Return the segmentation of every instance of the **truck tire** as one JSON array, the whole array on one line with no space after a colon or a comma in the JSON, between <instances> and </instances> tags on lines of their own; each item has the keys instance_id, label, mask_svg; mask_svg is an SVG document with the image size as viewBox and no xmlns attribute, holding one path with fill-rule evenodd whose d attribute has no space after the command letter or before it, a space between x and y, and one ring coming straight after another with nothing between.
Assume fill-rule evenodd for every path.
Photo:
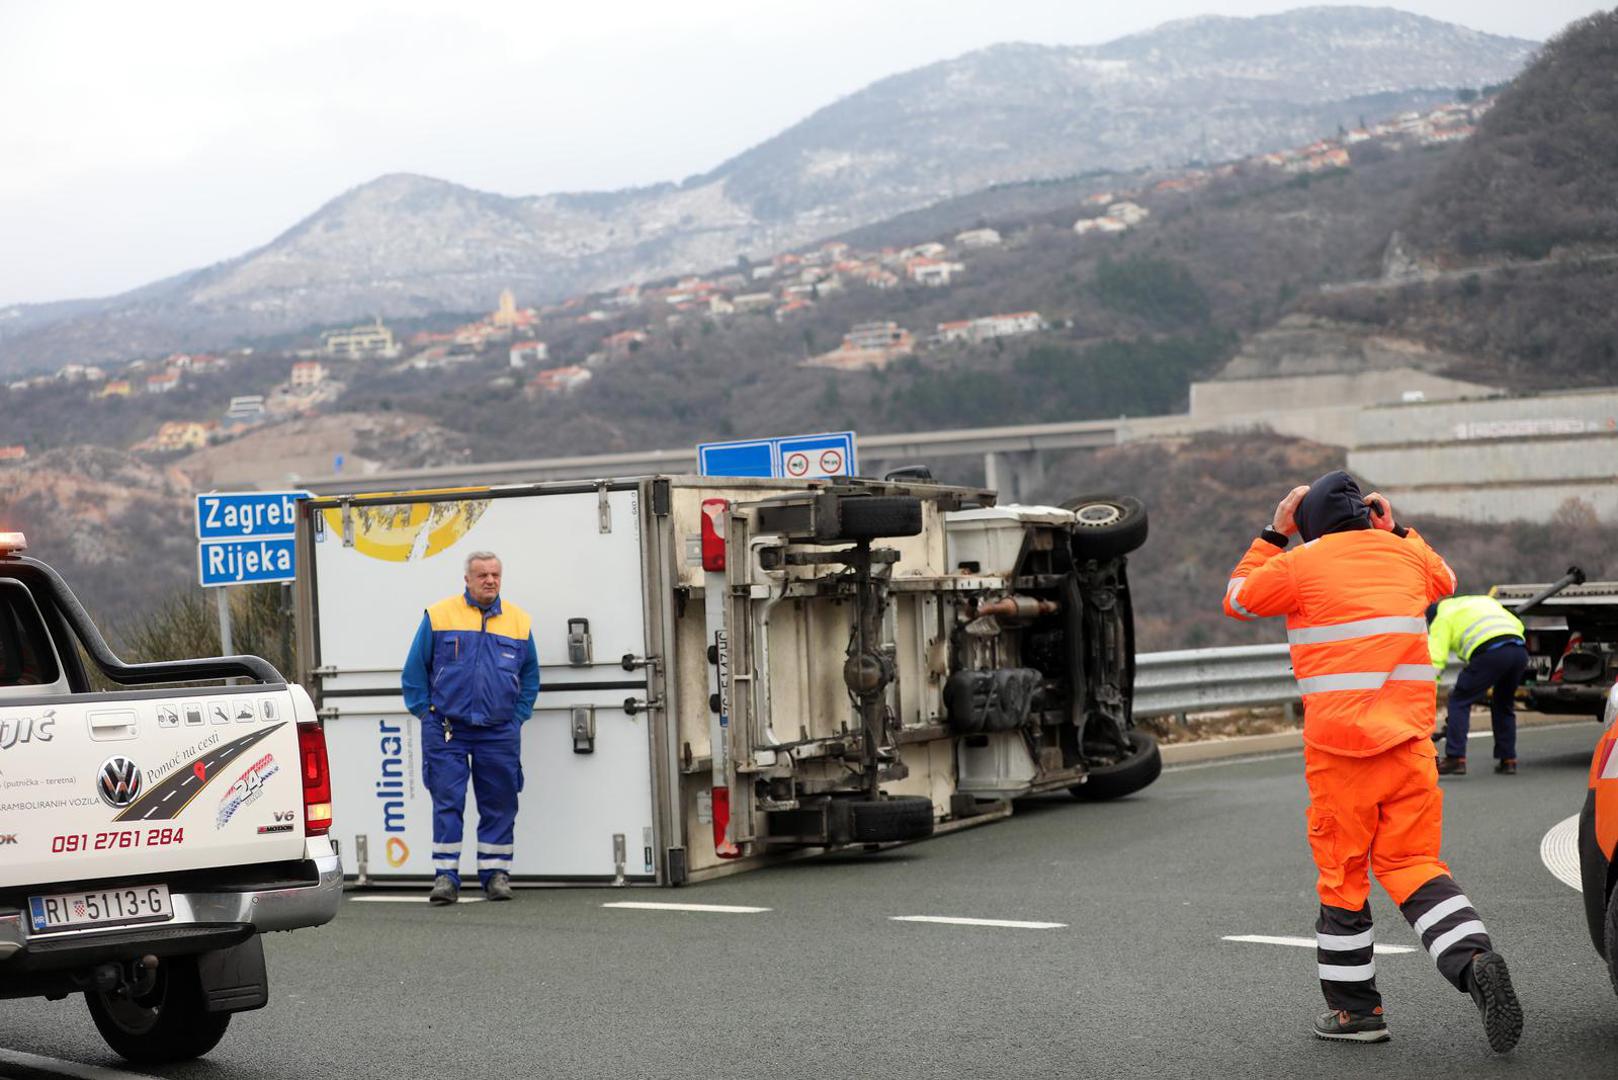
<instances>
[{"instance_id":1,"label":"truck tire","mask_svg":"<svg viewBox=\"0 0 1618 1080\"><path fill-rule=\"evenodd\" d=\"M136 997L117 996L92 989L84 993L94 1024L113 1051L131 1062L149 1064L188 1060L204 1055L221 1041L229 1022L231 1013L207 1011L196 962L192 957L178 957L162 961L150 992Z\"/></svg>"},{"instance_id":2,"label":"truck tire","mask_svg":"<svg viewBox=\"0 0 1618 1080\"><path fill-rule=\"evenodd\" d=\"M853 843L881 843L916 840L928 837L935 831L932 799L922 796L898 796L875 801L863 800L850 804L850 838Z\"/></svg>"},{"instance_id":3,"label":"truck tire","mask_svg":"<svg viewBox=\"0 0 1618 1080\"><path fill-rule=\"evenodd\" d=\"M886 496L856 495L840 499L840 525L836 539L843 541L866 541L887 538L919 535L923 528L922 504L919 498L908 496Z\"/></svg>"},{"instance_id":4,"label":"truck tire","mask_svg":"<svg viewBox=\"0 0 1618 1080\"><path fill-rule=\"evenodd\" d=\"M1615 993L1618 993L1618 885L1615 885L1608 898L1605 915L1605 950L1608 972Z\"/></svg>"},{"instance_id":5,"label":"truck tire","mask_svg":"<svg viewBox=\"0 0 1618 1080\"><path fill-rule=\"evenodd\" d=\"M1073 796L1082 801L1105 801L1129 795L1145 788L1158 778L1162 769L1161 752L1154 737L1138 729L1131 729L1129 735L1133 749L1130 755L1117 763L1090 769L1085 782L1069 788Z\"/></svg>"},{"instance_id":6,"label":"truck tire","mask_svg":"<svg viewBox=\"0 0 1618 1080\"><path fill-rule=\"evenodd\" d=\"M1146 541L1148 533L1148 515L1143 503L1135 497L1100 494L1083 496L1063 502L1060 508L1077 513L1078 521L1070 542L1075 558L1100 560L1124 555L1140 547Z\"/></svg>"}]
</instances>

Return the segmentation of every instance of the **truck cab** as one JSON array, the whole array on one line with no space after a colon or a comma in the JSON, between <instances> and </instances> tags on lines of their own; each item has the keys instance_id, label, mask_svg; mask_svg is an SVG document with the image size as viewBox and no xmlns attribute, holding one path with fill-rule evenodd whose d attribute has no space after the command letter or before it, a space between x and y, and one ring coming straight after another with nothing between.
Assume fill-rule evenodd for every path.
<instances>
[{"instance_id":1,"label":"truck cab","mask_svg":"<svg viewBox=\"0 0 1618 1080\"><path fill-rule=\"evenodd\" d=\"M113 653L67 584L49 565L21 554L26 542L19 533L0 533L0 998L84 996L98 1030L117 1053L135 1062L194 1059L220 1042L233 1012L261 1008L269 999L261 935L326 923L341 902L342 870L331 838L331 793L323 734L308 695L259 657L237 656L127 665Z\"/></svg>"}]
</instances>

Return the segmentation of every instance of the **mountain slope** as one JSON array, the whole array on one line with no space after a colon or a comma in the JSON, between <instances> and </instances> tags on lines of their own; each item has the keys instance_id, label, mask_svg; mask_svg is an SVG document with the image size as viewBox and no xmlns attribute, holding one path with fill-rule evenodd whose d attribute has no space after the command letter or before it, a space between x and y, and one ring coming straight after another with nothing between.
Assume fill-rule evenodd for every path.
<instances>
[{"instance_id":1,"label":"mountain slope","mask_svg":"<svg viewBox=\"0 0 1618 1080\"><path fill-rule=\"evenodd\" d=\"M1256 19L1195 18L1094 47L1000 45L883 80L812 115L771 140L686 183L610 193L507 198L417 176L388 175L339 197L261 249L201 271L48 319L27 308L0 312L0 371L186 347L197 348L374 314L393 317L486 306L508 284L526 303L622 282L729 264L742 254L759 256L1002 182L1238 156L1252 151L1299 144L1340 126L1439 101L1442 87L1470 86L1510 79L1532 53L1533 43L1488 35L1383 8L1310 8Z\"/></svg>"},{"instance_id":2,"label":"mountain slope","mask_svg":"<svg viewBox=\"0 0 1618 1080\"><path fill-rule=\"evenodd\" d=\"M1398 253L1387 280L1311 298L1307 311L1420 340L1436 348L1474 358L1461 376L1531 388L1610 384L1618 380L1618 309L1610 302L1618 283L1618 142L1612 138L1612 120L1618 107L1618 11L1608 11L1575 23L1545 47L1538 59L1500 97L1471 140L1461 146L1413 204L1389 249Z\"/></svg>"}]
</instances>

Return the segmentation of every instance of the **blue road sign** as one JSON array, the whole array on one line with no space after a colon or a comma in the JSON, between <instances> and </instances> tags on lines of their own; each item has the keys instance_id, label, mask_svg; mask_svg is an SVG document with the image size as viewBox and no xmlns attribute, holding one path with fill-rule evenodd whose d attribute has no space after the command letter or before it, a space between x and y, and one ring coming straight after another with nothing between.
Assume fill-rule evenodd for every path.
<instances>
[{"instance_id":1,"label":"blue road sign","mask_svg":"<svg viewBox=\"0 0 1618 1080\"><path fill-rule=\"evenodd\" d=\"M272 492L209 493L196 495L197 538L203 540L261 538L293 535L295 531L297 502L310 496L308 492L296 491Z\"/></svg>"},{"instance_id":2,"label":"blue road sign","mask_svg":"<svg viewBox=\"0 0 1618 1080\"><path fill-rule=\"evenodd\" d=\"M295 533L298 502L309 497L308 491L209 493L196 495L199 579L204 588L251 583L290 581L295 579Z\"/></svg>"},{"instance_id":3,"label":"blue road sign","mask_svg":"<svg viewBox=\"0 0 1618 1080\"><path fill-rule=\"evenodd\" d=\"M291 581L295 579L295 540L289 536L261 539L208 541L199 545L199 581L203 587L212 587L255 583Z\"/></svg>"},{"instance_id":4,"label":"blue road sign","mask_svg":"<svg viewBox=\"0 0 1618 1080\"><path fill-rule=\"evenodd\" d=\"M754 440L701 444L698 448L699 473L704 476L812 479L854 475L856 471L855 432L846 431Z\"/></svg>"}]
</instances>

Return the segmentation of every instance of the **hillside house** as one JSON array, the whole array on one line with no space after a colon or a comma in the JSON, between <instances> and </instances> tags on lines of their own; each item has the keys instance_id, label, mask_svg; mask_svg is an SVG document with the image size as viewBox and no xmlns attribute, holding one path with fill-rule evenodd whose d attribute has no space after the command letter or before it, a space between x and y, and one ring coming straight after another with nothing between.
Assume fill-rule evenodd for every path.
<instances>
[{"instance_id":1,"label":"hillside house","mask_svg":"<svg viewBox=\"0 0 1618 1080\"><path fill-rule=\"evenodd\" d=\"M735 311L740 312L767 311L774 303L774 295L768 292L737 294L731 301Z\"/></svg>"},{"instance_id":2,"label":"hillside house","mask_svg":"<svg viewBox=\"0 0 1618 1080\"><path fill-rule=\"evenodd\" d=\"M949 285L955 275L964 271L964 265L957 262L923 256L910 259L905 265L907 276L918 284L928 287L941 287Z\"/></svg>"},{"instance_id":3,"label":"hillside house","mask_svg":"<svg viewBox=\"0 0 1618 1080\"><path fill-rule=\"evenodd\" d=\"M311 390L324 381L327 375L327 369L318 361L306 360L296 362L292 365L289 377L290 386L294 391Z\"/></svg>"},{"instance_id":4,"label":"hillside house","mask_svg":"<svg viewBox=\"0 0 1618 1080\"><path fill-rule=\"evenodd\" d=\"M777 307L774 313L775 320L779 323L801 312L806 311L814 307L814 301L806 298L794 298Z\"/></svg>"},{"instance_id":5,"label":"hillside house","mask_svg":"<svg viewBox=\"0 0 1618 1080\"><path fill-rule=\"evenodd\" d=\"M344 359L393 358L399 356L399 348L390 329L378 319L372 324L322 332L322 348L328 357Z\"/></svg>"},{"instance_id":6,"label":"hillside house","mask_svg":"<svg viewBox=\"0 0 1618 1080\"><path fill-rule=\"evenodd\" d=\"M548 345L544 342L533 341L511 346L508 354L509 366L513 368L521 368L531 364L541 364L548 361Z\"/></svg>"},{"instance_id":7,"label":"hillside house","mask_svg":"<svg viewBox=\"0 0 1618 1080\"><path fill-rule=\"evenodd\" d=\"M28 454L25 446L18 444L0 446L0 462L19 462L27 459Z\"/></svg>"},{"instance_id":8,"label":"hillside house","mask_svg":"<svg viewBox=\"0 0 1618 1080\"><path fill-rule=\"evenodd\" d=\"M608 336L602 342L603 349L612 354L620 356L627 355L639 349L648 339L648 334L645 330L631 329L618 332Z\"/></svg>"},{"instance_id":9,"label":"hillside house","mask_svg":"<svg viewBox=\"0 0 1618 1080\"><path fill-rule=\"evenodd\" d=\"M162 423L152 441L153 447L159 451L170 452L201 449L208 444L211 434L219 426L212 422L180 421L169 421Z\"/></svg>"},{"instance_id":10,"label":"hillside house","mask_svg":"<svg viewBox=\"0 0 1618 1080\"><path fill-rule=\"evenodd\" d=\"M935 339L940 342L982 342L996 338L1035 333L1047 329L1048 325L1037 312L1020 312L1009 314L1001 314L938 324Z\"/></svg>"},{"instance_id":11,"label":"hillside house","mask_svg":"<svg viewBox=\"0 0 1618 1080\"><path fill-rule=\"evenodd\" d=\"M804 361L804 366L830 368L836 370L869 370L883 368L898 357L913 350L914 342L910 332L891 321L857 324L846 334L839 348Z\"/></svg>"},{"instance_id":12,"label":"hillside house","mask_svg":"<svg viewBox=\"0 0 1618 1080\"><path fill-rule=\"evenodd\" d=\"M580 365L570 365L538 371L527 385L525 392L531 397L543 395L566 394L584 385L593 377L592 372Z\"/></svg>"},{"instance_id":13,"label":"hillside house","mask_svg":"<svg viewBox=\"0 0 1618 1080\"><path fill-rule=\"evenodd\" d=\"M267 414L265 400L263 395L254 394L233 396L228 403L224 421L228 425L237 425L247 423L253 423L263 420Z\"/></svg>"},{"instance_id":14,"label":"hillside house","mask_svg":"<svg viewBox=\"0 0 1618 1080\"><path fill-rule=\"evenodd\" d=\"M957 246L964 249L977 249L998 246L1002 243L1001 234L995 229L985 227L962 232L955 236L954 241Z\"/></svg>"},{"instance_id":15,"label":"hillside house","mask_svg":"<svg viewBox=\"0 0 1618 1080\"><path fill-rule=\"evenodd\" d=\"M149 394L158 394L171 392L180 385L180 372L170 370L148 376L145 381L145 392Z\"/></svg>"},{"instance_id":16,"label":"hillside house","mask_svg":"<svg viewBox=\"0 0 1618 1080\"><path fill-rule=\"evenodd\" d=\"M130 397L133 392L131 381L127 379L117 379L106 381L97 395L103 398L120 397Z\"/></svg>"},{"instance_id":17,"label":"hillside house","mask_svg":"<svg viewBox=\"0 0 1618 1080\"><path fill-rule=\"evenodd\" d=\"M927 242L904 249L899 255L900 259L906 261L917 259L940 259L947 253L947 248L942 243L936 242Z\"/></svg>"}]
</instances>

